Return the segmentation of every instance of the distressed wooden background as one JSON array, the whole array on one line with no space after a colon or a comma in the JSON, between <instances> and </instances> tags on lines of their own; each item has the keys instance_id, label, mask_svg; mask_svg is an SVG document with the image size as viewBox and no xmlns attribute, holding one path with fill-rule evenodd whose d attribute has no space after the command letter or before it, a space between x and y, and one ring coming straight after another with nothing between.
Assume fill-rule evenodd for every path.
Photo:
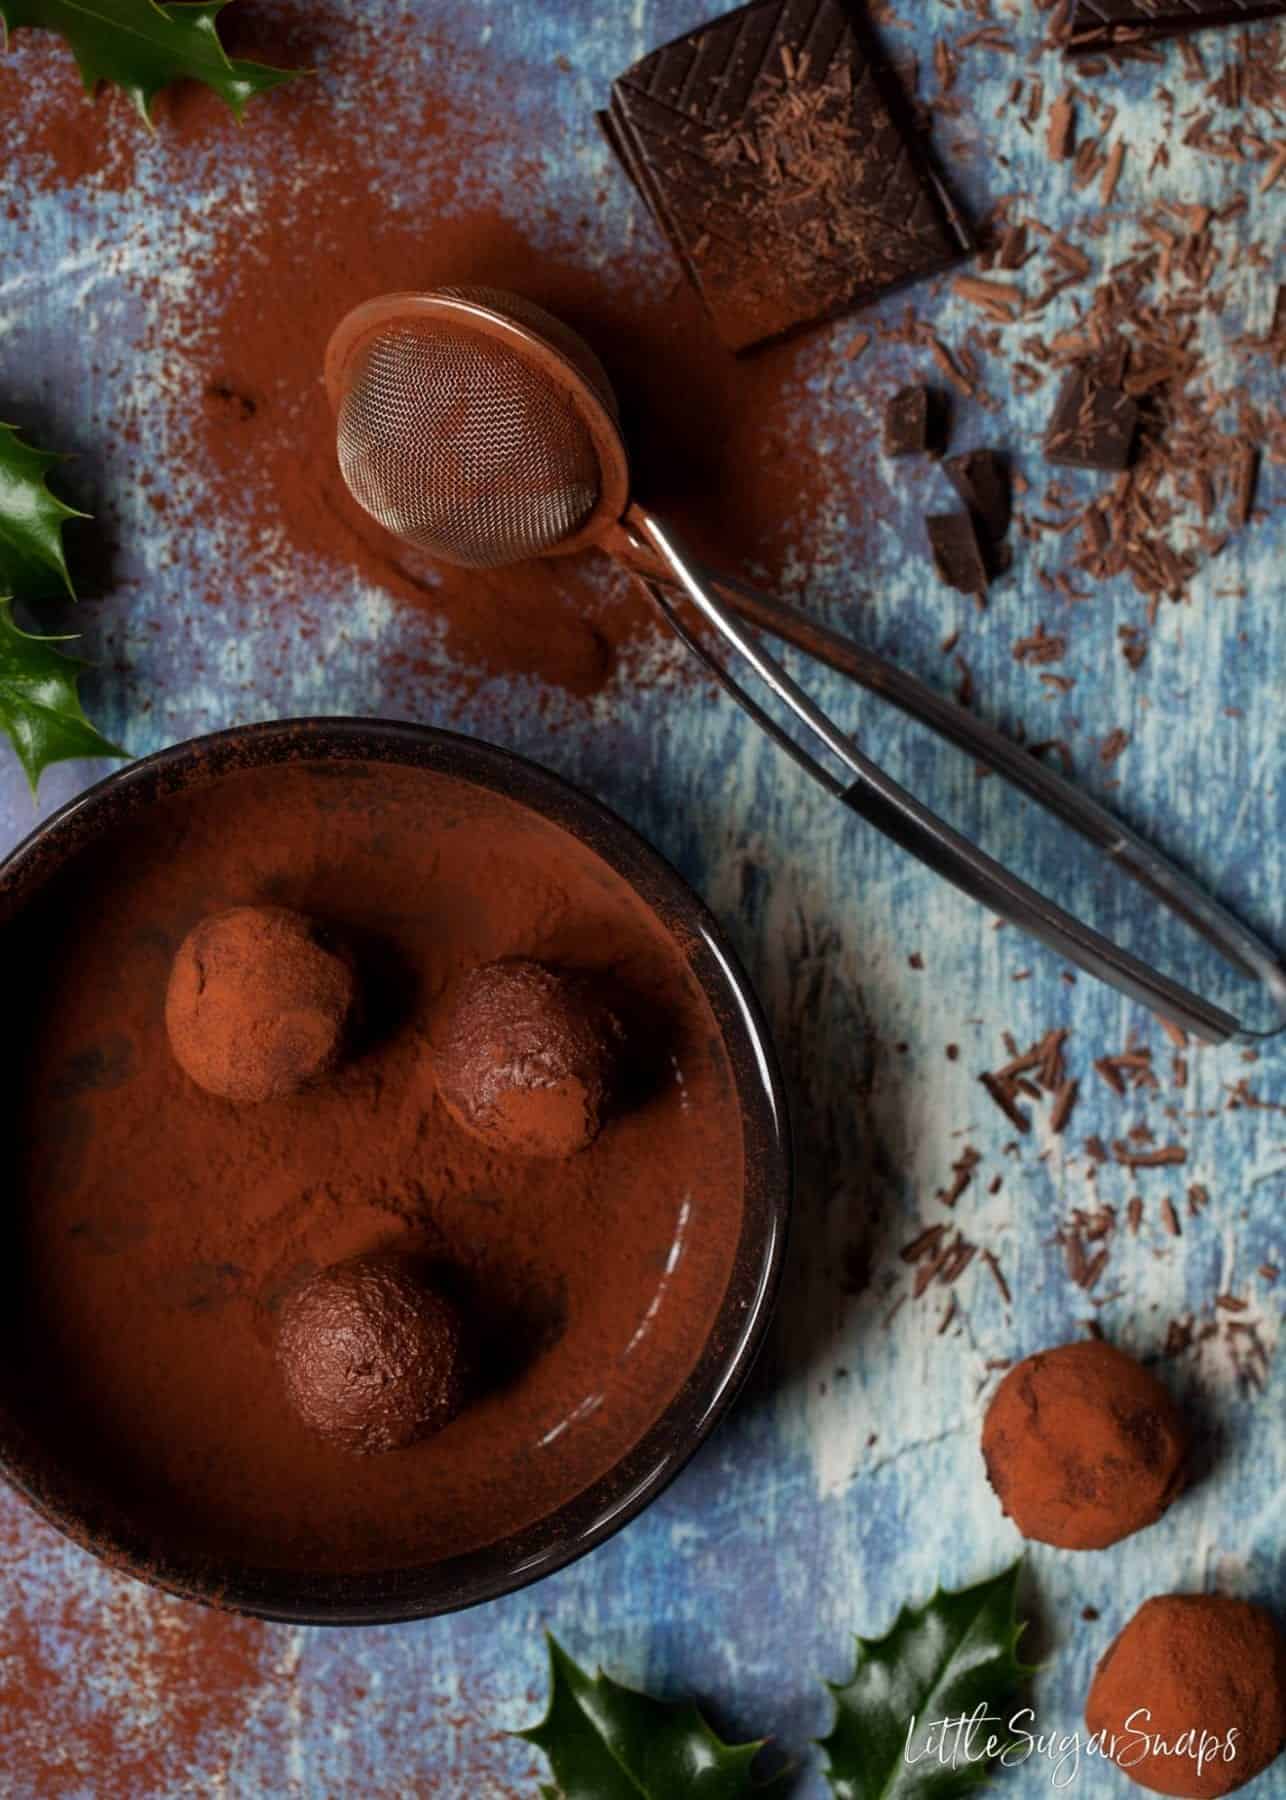
<instances>
[{"instance_id":1,"label":"distressed wooden background","mask_svg":"<svg viewBox=\"0 0 1286 1800\"><path fill-rule=\"evenodd\" d=\"M1170 1045L1139 1012L1018 940L811 790L725 701L677 679L680 648L657 641L590 705L540 693L531 681L485 682L464 699L430 621L341 570L274 550L215 607L205 600L229 543L219 517L182 542L144 493L200 477L176 464L152 396L170 393L175 373L148 350L148 310L196 304L193 255L213 209L256 207L253 157L270 154L270 97L247 126L246 165L190 158L174 181L164 135L141 147L126 191L30 182L21 111L6 118L0 237L0 415L81 456L76 496L117 516L113 582L102 603L82 610L92 716L138 753L241 720L284 714L390 712L478 732L541 759L620 810L681 867L727 925L768 1006L792 1086L801 1153L798 1215L783 1302L768 1352L736 1414L659 1503L606 1547L540 1586L464 1616L394 1629L324 1632L228 1620L159 1597L104 1570L0 1494L0 1791L17 1796L429 1794L483 1800L536 1791L532 1757L500 1734L534 1718L544 1689L543 1627L623 1680L700 1698L726 1734L772 1734L805 1761L802 1796L826 1791L807 1744L828 1722L822 1679L847 1673L853 1632L883 1633L901 1604L996 1571L1019 1550L984 1481L976 1435L993 1363L1081 1333L1092 1315L1121 1343L1158 1357L1175 1316L1220 1329L1161 1367L1191 1402L1207 1447L1201 1480L1161 1525L1106 1555L1029 1554L1041 1726L1074 1730L1095 1658L1138 1603L1152 1592L1217 1584L1286 1605L1280 1293L1259 1269L1282 1261L1286 1136L1280 1054L1194 1053L1186 1090L1169 1086ZM794 585L937 684L955 680L938 644L958 625L985 714L1073 744L1078 771L1268 930L1280 927L1284 865L1280 742L1284 657L1282 470L1264 467L1260 519L1159 618L1146 666L1134 675L1116 651L1117 625L1139 622L1143 603L1127 582L1102 588L1069 625L1071 694L1049 696L1011 655L1012 640L1052 613L1028 549L984 618L937 585L916 546L923 487L878 458L873 382L836 374L850 321L801 340L781 400L801 456L835 477L820 529L797 547ZM580 251L589 260L632 256L636 281L660 291L674 279L670 257L612 167L590 119L612 76L642 52L716 10L701 0L368 1L332 7L362 49L411 24L387 88L373 95L342 56L316 76L339 118L435 95L470 105L502 86L508 126L482 169L461 157L454 206L505 205L538 246L590 192L602 193ZM1000 104L1016 69L1011 55L977 46L965 58L954 176L974 208L1013 189L1048 222L1078 223L1095 206ZM1131 243L1127 211L1161 195L1216 205L1246 187L1253 203L1234 231L1278 245L1286 184L1259 198L1241 171L1173 145L1170 169L1146 173L1167 121L1158 90L1183 81L1177 56L1109 78L1130 146L1107 250ZM1070 1131L1020 1143L976 1077L1057 1023L1082 1094ZM910 1280L898 1248L945 1213L935 1198L966 1143L984 1159L951 1222L997 1255L1013 1297L1008 1303L979 1256L955 1285L897 1305ZM1071 1282L1059 1237L1076 1210L1138 1194L1147 1208L1137 1238L1119 1230L1093 1299ZM1087 1177L1086 1135L1112 1139L1139 1120L1189 1150L1186 1168ZM102 769L65 766L44 781L35 813L15 763L0 750L0 842L10 844ZM1001 423L961 412L957 443L1006 441L1035 480L1049 390L1029 402L1005 394ZM816 689L894 771L905 767L905 728L835 678ZM11 49L8 101L67 93L66 53L28 32ZM891 45L930 64L933 35L967 23L948 0L925 0L884 25ZM1090 1067L1132 1038L1153 1049L1163 1087L1118 1098ZM1002 0L996 12L1051 92L1063 79L1031 6ZM1237 290L1247 329L1266 328L1279 269ZM948 339L974 316L946 291L916 297ZM284 583L300 598L264 649L261 616ZM1005 1778L1015 1796L1046 1792L1048 1771L1029 1767ZM1094 746L1118 725L1132 743L1109 771ZM1072 1791L1125 1791L1117 1777L1090 1768ZM387 146L388 200L414 179ZM925 364L882 349L881 378ZM162 274L146 301L128 277L149 265ZM859 476L880 495L876 519L855 501ZM1218 378L1234 387L1248 365L1228 354ZM1227 1104L1242 1079L1265 1106ZM1193 1182L1209 1191L1200 1217L1184 1200ZM1165 1196L1180 1214L1180 1237L1162 1227ZM1276 1770L1254 1792L1286 1795Z\"/></svg>"}]
</instances>

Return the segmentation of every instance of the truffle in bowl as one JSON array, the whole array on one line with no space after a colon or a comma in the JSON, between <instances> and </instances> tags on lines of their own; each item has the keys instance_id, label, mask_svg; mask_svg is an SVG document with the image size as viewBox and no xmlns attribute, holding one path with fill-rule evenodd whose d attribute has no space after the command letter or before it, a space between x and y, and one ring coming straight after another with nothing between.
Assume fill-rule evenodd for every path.
<instances>
[{"instance_id":1,"label":"truffle in bowl","mask_svg":"<svg viewBox=\"0 0 1286 1800\"><path fill-rule=\"evenodd\" d=\"M418 727L345 720L275 722L176 747L111 777L40 828L0 870L0 934L28 1032L3 1052L10 1203L0 1227L0 1457L5 1473L56 1523L119 1566L180 1593L272 1617L352 1623L425 1616L493 1597L557 1568L633 1517L674 1475L728 1406L760 1343L778 1278L790 1183L787 1131L773 1053L755 1002L716 926L676 874L618 819L553 776L492 746ZM434 1048L439 1011L472 969L527 961L624 995L664 1032L647 1077L603 1107L590 1140L531 1157L462 1127L442 1095ZM201 921L241 907L285 908L347 948L360 1001L360 1032L295 1081L243 1102L206 1090L175 1061L164 1020L174 957ZM366 1257L408 1259L470 1332L468 1384L428 1413L398 1411L388 1445L358 1454L302 1412L280 1362L282 1326L318 1274ZM432 1363L436 1337L411 1333L383 1372Z\"/></svg>"}]
</instances>

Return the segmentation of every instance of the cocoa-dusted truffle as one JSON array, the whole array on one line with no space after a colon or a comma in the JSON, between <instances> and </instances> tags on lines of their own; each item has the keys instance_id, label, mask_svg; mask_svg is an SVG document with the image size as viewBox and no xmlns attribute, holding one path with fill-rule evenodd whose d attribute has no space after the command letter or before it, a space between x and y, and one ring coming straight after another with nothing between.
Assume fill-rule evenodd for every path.
<instances>
[{"instance_id":1,"label":"cocoa-dusted truffle","mask_svg":"<svg viewBox=\"0 0 1286 1800\"><path fill-rule=\"evenodd\" d=\"M180 947L172 968L166 1002L166 1023L174 1056L192 1080L209 1092L229 1100L254 1103L289 1094L331 1070L341 1058L356 1006L356 976L349 951L315 922L294 911L276 906L245 906L211 915L196 925Z\"/></svg>"},{"instance_id":2,"label":"cocoa-dusted truffle","mask_svg":"<svg viewBox=\"0 0 1286 1800\"><path fill-rule=\"evenodd\" d=\"M584 1149L598 1135L617 1091L624 1032L619 1021L586 977L562 972L523 958L477 966L459 981L444 1010L438 1042L437 1073L441 1096L453 1116L471 1132L507 1151L533 1157L565 1157Z\"/></svg>"},{"instance_id":3,"label":"cocoa-dusted truffle","mask_svg":"<svg viewBox=\"0 0 1286 1800\"><path fill-rule=\"evenodd\" d=\"M1186 1439L1183 1421L1172 1399L1156 1378L1125 1353L1104 1342L1090 1338L1030 1356L1008 1372L990 1404L983 1426L982 1449L989 1479L1003 1506L1025 1537L1070 1549L1094 1549L1108 1546L1159 1519L1182 1486Z\"/></svg>"},{"instance_id":4,"label":"cocoa-dusted truffle","mask_svg":"<svg viewBox=\"0 0 1286 1800\"><path fill-rule=\"evenodd\" d=\"M461 1318L455 1304L429 1284L414 1258L386 1251L359 1256L321 1270L284 1301L277 1333L277 1356L288 1397L299 1416L316 1433L347 1452L365 1455L401 1449L445 1427L460 1411L466 1396L466 1358Z\"/></svg>"},{"instance_id":5,"label":"cocoa-dusted truffle","mask_svg":"<svg viewBox=\"0 0 1286 1800\"><path fill-rule=\"evenodd\" d=\"M1286 1742L1286 1642L1273 1618L1259 1606L1221 1595L1163 1595L1147 1600L1115 1640L1097 1666L1086 1705L1086 1720L1092 1734L1101 1734L1106 1751L1137 1784L1162 1794L1212 1800L1240 1788L1270 1764Z\"/></svg>"}]
</instances>

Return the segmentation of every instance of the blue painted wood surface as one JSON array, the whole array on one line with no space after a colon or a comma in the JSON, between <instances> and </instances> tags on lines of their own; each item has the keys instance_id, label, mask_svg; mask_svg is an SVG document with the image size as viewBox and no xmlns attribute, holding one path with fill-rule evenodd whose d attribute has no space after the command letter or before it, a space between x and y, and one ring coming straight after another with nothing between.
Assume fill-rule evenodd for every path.
<instances>
[{"instance_id":1,"label":"blue painted wood surface","mask_svg":"<svg viewBox=\"0 0 1286 1800\"><path fill-rule=\"evenodd\" d=\"M177 542L139 476L159 489L200 477L174 465L148 396L174 378L147 348L147 307L184 306L204 216L212 207L256 205L253 180L222 161L184 163L184 186L170 185L165 137L140 149L126 192L30 189L12 119L0 212L0 413L66 448L95 452L90 499L117 515L114 581L102 605L84 609L85 650L104 664L85 685L93 717L138 753L240 720L299 712L392 713L478 732L536 756L625 814L683 869L726 923L770 1012L793 1090L801 1150L799 1220L770 1349L733 1418L657 1505L597 1553L529 1592L430 1624L337 1633L223 1622L125 1583L0 1497L0 1687L11 1710L16 1670L43 1671L28 1696L44 1727L7 1716L0 1789L89 1796L431 1794L477 1800L534 1792L534 1763L496 1734L534 1717L545 1682L540 1630L550 1626L582 1658L663 1693L696 1693L729 1735L771 1734L806 1761L803 1796L825 1791L806 1745L828 1722L821 1680L848 1669L853 1631L876 1634L938 1582L957 1585L996 1570L1019 1549L983 1478L976 1435L991 1363L1078 1334L1092 1312L1125 1345L1158 1352L1170 1317L1244 1297L1268 1353L1265 1391L1247 1392L1225 1355L1224 1337L1164 1367L1218 1439L1209 1472L1159 1526L1104 1556L1030 1555L1042 1727L1070 1731L1097 1655L1142 1598L1158 1590L1220 1586L1285 1604L1283 1374L1273 1355L1281 1300L1257 1270L1285 1260L1286 1121L1280 1111L1225 1108L1228 1083L1249 1079L1261 1098L1286 1100L1279 1056L1194 1055L1184 1092L1117 1098L1089 1070L1136 1032L1167 1063L1169 1048L1143 1015L1016 939L858 824L842 818L724 702L675 678L681 651L657 638L644 687L623 677L590 707L542 695L529 680L485 683L463 699L431 624L332 566L270 554L255 582L206 605L230 540L218 519L195 541ZM1193 583L1190 604L1163 608L1147 664L1133 675L1115 649L1118 623L1138 623L1141 603L1126 581L1098 591L1069 621L1071 695L1052 698L1010 657L1013 637L1051 615L1031 549L982 620L910 551L925 488L879 461L875 385L840 358L851 322L797 345L785 403L800 454L834 466L834 491L821 528L798 552L797 586L934 683L945 681L940 639L958 624L980 709L1033 735L1067 736L1082 780L1104 786L1093 746L1114 726L1132 733L1112 799L1267 930L1281 925L1286 805L1279 776L1285 619L1280 469L1265 466L1264 516ZM558 216L600 193L578 253L590 261L631 253L638 282L660 291L674 279L665 249L616 174L590 121L613 73L710 12L699 0L373 0L351 12L364 47L393 22L423 24L394 79L474 105L501 70L513 126L484 169L462 162L454 204L462 211L499 196L533 241L565 247ZM1092 207L1013 113L995 117L1015 70L1011 56L977 47L965 56L962 117L946 133L960 187L980 209L1002 184L1048 222L1081 221ZM1130 147L1107 250L1133 242L1126 211L1162 195L1216 204L1251 184L1249 213L1229 233L1279 246L1286 186L1255 198L1251 183L1170 139L1172 163L1149 179L1153 147L1168 134L1158 89L1168 70L1133 69L1110 81ZM1083 1098L1065 1138L1040 1124L1019 1151L975 1077L1005 1059L1002 1032L1021 1043L1066 1024ZM884 1322L908 1280L897 1251L923 1223L966 1141L984 1157L952 1221L995 1251L1014 1295L1008 1305L979 1259L954 1289L957 1311L939 1336L947 1292L937 1289ZM1076 1206L1146 1201L1137 1239L1118 1232L1095 1308L1069 1280L1055 1234ZM1163 1141L1181 1137L1189 1163L1131 1177L1110 1168L1088 1188L1082 1140L1146 1119ZM835 678L815 690L897 772L905 728ZM1004 395L1001 422L962 409L956 441L1031 445L1050 405ZM934 33L961 21L943 0L906 8L889 40L929 64ZM1052 92L1064 79L1029 6L1005 15L1024 58ZM17 765L0 753L0 842L15 843L34 822ZM62 55L28 33L12 54L35 95L67 78ZM1242 277L1226 334L1271 315L1272 281ZM341 58L317 75L340 121L368 105ZM301 600L262 649L259 603L289 582ZM35 817L103 771L63 767L44 781ZM386 140L389 204L412 204L416 178ZM974 316L949 294L923 300L948 339ZM272 100L257 103L246 160L270 153ZM152 260L167 276L147 304L127 276ZM1014 1795L1047 1790L1048 1771L1028 1767L1005 1778ZM1118 1777L1091 1769L1073 1792L1124 1792ZM880 482L879 518L862 516L857 475ZM879 351L881 378L925 366ZM1209 1191L1198 1219L1183 1207L1188 1183ZM1184 1218L1174 1239L1161 1226L1168 1194ZM1231 353L1217 366L1234 386L1246 369ZM1286 1795L1275 1769L1254 1791Z\"/></svg>"}]
</instances>

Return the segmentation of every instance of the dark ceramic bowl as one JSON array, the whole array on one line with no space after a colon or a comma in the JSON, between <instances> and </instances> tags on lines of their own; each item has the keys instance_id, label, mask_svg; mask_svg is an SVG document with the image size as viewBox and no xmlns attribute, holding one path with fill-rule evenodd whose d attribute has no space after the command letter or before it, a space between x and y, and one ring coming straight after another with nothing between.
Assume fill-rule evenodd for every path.
<instances>
[{"instance_id":1,"label":"dark ceramic bowl","mask_svg":"<svg viewBox=\"0 0 1286 1800\"><path fill-rule=\"evenodd\" d=\"M179 1595L262 1617L313 1623L358 1624L407 1620L464 1608L521 1588L585 1554L632 1519L667 1486L729 1409L761 1345L778 1286L791 1198L790 1130L774 1051L757 1001L716 922L668 864L625 824L596 801L527 760L482 742L419 726L360 719L268 722L177 745L114 774L51 817L0 866L0 936L14 942L15 925L40 903L46 885L87 849L98 848L156 804L248 770L287 763L393 765L452 777L516 801L578 839L606 863L666 925L702 991L721 1033L741 1118L745 1173L740 1233L718 1315L690 1374L646 1432L608 1471L546 1517L498 1541L434 1562L370 1573L265 1570L162 1546L83 1496L29 1416L19 1422L13 1404L0 1402L0 1471L52 1524L114 1566Z\"/></svg>"}]
</instances>

